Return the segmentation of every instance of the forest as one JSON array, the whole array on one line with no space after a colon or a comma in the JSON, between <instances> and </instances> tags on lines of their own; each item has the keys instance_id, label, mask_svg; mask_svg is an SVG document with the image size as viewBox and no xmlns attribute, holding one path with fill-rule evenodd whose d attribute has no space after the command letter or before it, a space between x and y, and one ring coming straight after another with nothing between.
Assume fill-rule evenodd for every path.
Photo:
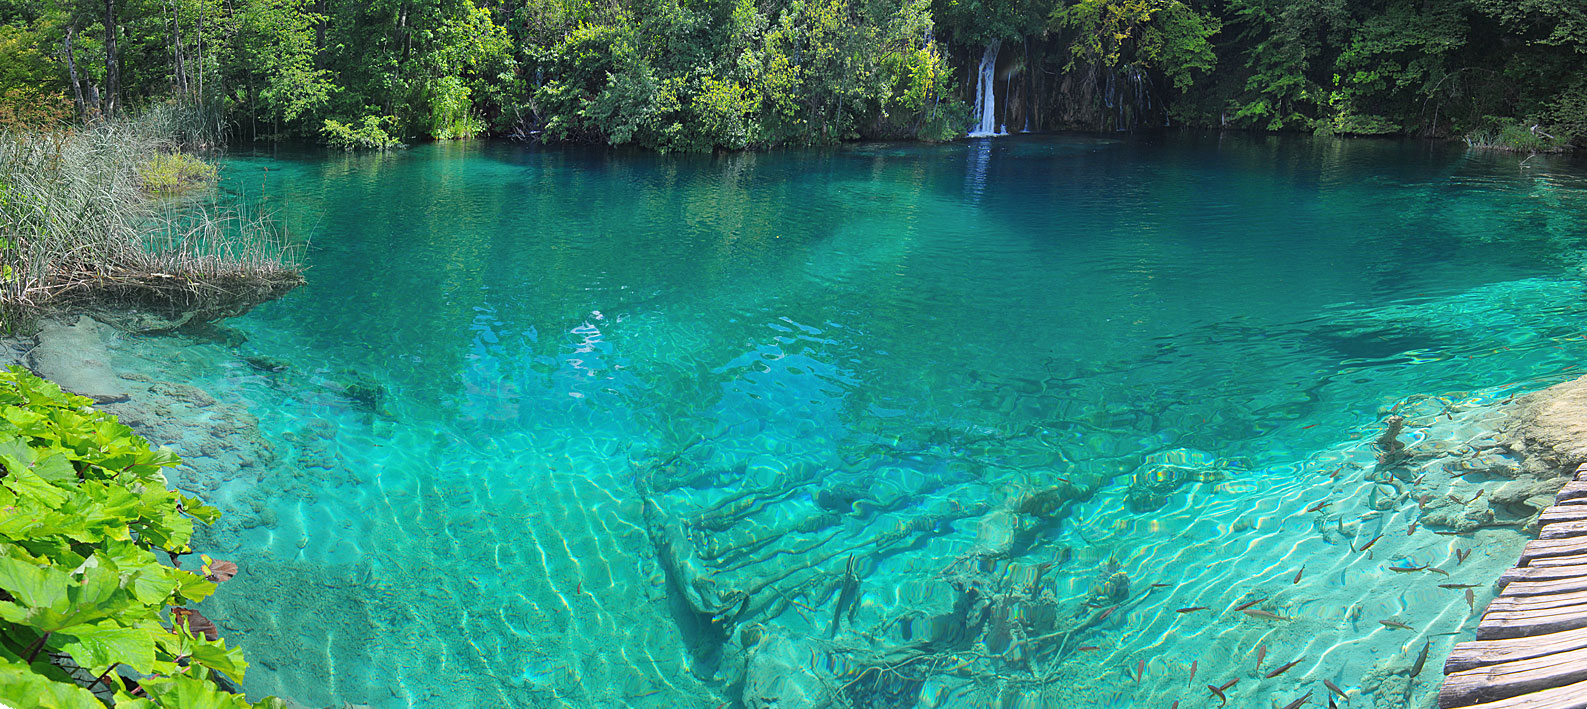
<instances>
[{"instance_id":1,"label":"forest","mask_svg":"<svg viewBox=\"0 0 1587 709\"><path fill-rule=\"evenodd\" d=\"M1587 2L1559 0L439 0L0 0L0 124L45 125L79 116L105 116L166 100L190 103L226 126L233 141L312 140L344 147L386 147L417 140L504 136L688 151L819 144L855 139L945 139L963 134L974 121L983 75L992 81L992 104L981 112L1008 130L1129 130L1202 126L1325 134L1445 137L1521 149L1555 148L1587 141Z\"/></svg>"}]
</instances>

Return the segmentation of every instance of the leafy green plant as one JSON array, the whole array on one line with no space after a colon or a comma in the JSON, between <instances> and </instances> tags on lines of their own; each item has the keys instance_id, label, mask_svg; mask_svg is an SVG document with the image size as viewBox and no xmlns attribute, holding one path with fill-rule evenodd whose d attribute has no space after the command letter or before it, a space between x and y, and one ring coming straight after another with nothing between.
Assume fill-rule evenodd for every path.
<instances>
[{"instance_id":1,"label":"leafy green plant","mask_svg":"<svg viewBox=\"0 0 1587 709\"><path fill-rule=\"evenodd\" d=\"M356 123L345 124L332 119L326 119L322 128L322 134L328 146L348 151L361 150L387 150L405 147L402 142L386 130L386 126L395 123L395 118L390 116L368 115Z\"/></svg>"},{"instance_id":2,"label":"leafy green plant","mask_svg":"<svg viewBox=\"0 0 1587 709\"><path fill-rule=\"evenodd\" d=\"M185 153L161 153L155 154L138 168L138 175L144 189L151 193L168 195L212 183L217 176L217 169L212 165Z\"/></svg>"},{"instance_id":3,"label":"leafy green plant","mask_svg":"<svg viewBox=\"0 0 1587 709\"><path fill-rule=\"evenodd\" d=\"M188 552L195 521L213 523L219 511L167 488L162 470L180 463L175 453L154 449L113 417L90 408L90 402L14 366L0 375L0 550L0 701L17 705L96 709L105 706L95 694L112 699L117 707L281 707L273 697L255 705L220 690L213 680L220 673L240 681L247 667L240 649L228 647L213 624L186 606L213 594L217 581L236 572L234 566L206 558L202 574L161 564L156 549L176 556ZM136 683L117 681L120 667L136 672Z\"/></svg>"}]
</instances>

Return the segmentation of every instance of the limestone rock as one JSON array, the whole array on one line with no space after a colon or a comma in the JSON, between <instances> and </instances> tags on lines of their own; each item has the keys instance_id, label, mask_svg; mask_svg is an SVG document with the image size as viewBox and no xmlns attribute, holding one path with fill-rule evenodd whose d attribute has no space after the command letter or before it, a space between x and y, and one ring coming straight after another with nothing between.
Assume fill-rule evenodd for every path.
<instances>
[{"instance_id":1,"label":"limestone rock","mask_svg":"<svg viewBox=\"0 0 1587 709\"><path fill-rule=\"evenodd\" d=\"M1565 475L1587 460L1587 375L1523 397L1499 436L1501 443L1523 458L1523 466L1529 472L1542 475Z\"/></svg>"}]
</instances>

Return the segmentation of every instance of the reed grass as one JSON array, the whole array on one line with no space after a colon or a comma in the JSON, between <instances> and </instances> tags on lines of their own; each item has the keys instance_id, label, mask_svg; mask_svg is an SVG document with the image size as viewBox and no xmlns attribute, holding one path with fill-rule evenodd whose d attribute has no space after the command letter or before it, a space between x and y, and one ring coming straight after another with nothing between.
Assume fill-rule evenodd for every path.
<instances>
[{"instance_id":1,"label":"reed grass","mask_svg":"<svg viewBox=\"0 0 1587 709\"><path fill-rule=\"evenodd\" d=\"M166 104L135 117L56 131L0 131L0 317L8 330L29 314L48 307L154 307L210 319L240 312L302 284L301 249L269 215L204 199L178 201L153 195L143 178L152 160L217 145L220 126L204 123L202 110Z\"/></svg>"}]
</instances>

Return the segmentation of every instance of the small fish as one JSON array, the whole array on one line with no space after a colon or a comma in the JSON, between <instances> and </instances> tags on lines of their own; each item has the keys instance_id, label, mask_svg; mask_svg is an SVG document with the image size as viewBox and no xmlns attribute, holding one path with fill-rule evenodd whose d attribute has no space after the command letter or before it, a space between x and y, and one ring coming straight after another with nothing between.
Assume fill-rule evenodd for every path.
<instances>
[{"instance_id":1,"label":"small fish","mask_svg":"<svg viewBox=\"0 0 1587 709\"><path fill-rule=\"evenodd\" d=\"M1379 620L1380 624L1390 628L1409 630L1415 630L1412 627L1396 620Z\"/></svg>"},{"instance_id":2,"label":"small fish","mask_svg":"<svg viewBox=\"0 0 1587 709\"><path fill-rule=\"evenodd\" d=\"M1296 709L1309 700L1313 692L1308 692L1307 694L1285 706L1284 709Z\"/></svg>"},{"instance_id":3,"label":"small fish","mask_svg":"<svg viewBox=\"0 0 1587 709\"><path fill-rule=\"evenodd\" d=\"M1175 701L1174 701L1170 708L1171 709L1178 709L1179 701L1177 700Z\"/></svg>"},{"instance_id":4,"label":"small fish","mask_svg":"<svg viewBox=\"0 0 1587 709\"><path fill-rule=\"evenodd\" d=\"M1099 650L1099 646L1082 646L1076 649L1081 652L1087 652Z\"/></svg>"},{"instance_id":5,"label":"small fish","mask_svg":"<svg viewBox=\"0 0 1587 709\"><path fill-rule=\"evenodd\" d=\"M1415 485L1419 484L1425 479L1426 475L1425 473L1420 475L1413 479L1412 484Z\"/></svg>"},{"instance_id":6,"label":"small fish","mask_svg":"<svg viewBox=\"0 0 1587 709\"><path fill-rule=\"evenodd\" d=\"M1338 479L1339 475L1343 468L1343 466L1335 468L1332 472L1330 476L1331 479Z\"/></svg>"},{"instance_id":7,"label":"small fish","mask_svg":"<svg viewBox=\"0 0 1587 709\"><path fill-rule=\"evenodd\" d=\"M1189 607L1177 609L1176 612L1181 614L1204 610L1211 610L1207 607L1201 606L1195 607Z\"/></svg>"},{"instance_id":8,"label":"small fish","mask_svg":"<svg viewBox=\"0 0 1587 709\"><path fill-rule=\"evenodd\" d=\"M1453 417L1451 413L1446 410L1444 413L1445 413L1447 421L1448 420L1453 420Z\"/></svg>"},{"instance_id":9,"label":"small fish","mask_svg":"<svg viewBox=\"0 0 1587 709\"><path fill-rule=\"evenodd\" d=\"M1375 537L1364 546L1357 550L1359 552L1364 552L1369 550L1375 543L1381 539L1383 535L1379 534L1379 535Z\"/></svg>"},{"instance_id":10,"label":"small fish","mask_svg":"<svg viewBox=\"0 0 1587 709\"><path fill-rule=\"evenodd\" d=\"M1197 670L1198 661L1193 661L1190 667L1189 676L1189 682L1193 683Z\"/></svg>"},{"instance_id":11,"label":"small fish","mask_svg":"<svg viewBox=\"0 0 1587 709\"><path fill-rule=\"evenodd\" d=\"M1255 669L1259 671L1267 653L1267 649L1265 644L1259 646L1256 656Z\"/></svg>"},{"instance_id":12,"label":"small fish","mask_svg":"<svg viewBox=\"0 0 1587 709\"><path fill-rule=\"evenodd\" d=\"M1418 523L1414 521L1409 524L1407 536L1413 536L1417 528Z\"/></svg>"},{"instance_id":13,"label":"small fish","mask_svg":"<svg viewBox=\"0 0 1587 709\"><path fill-rule=\"evenodd\" d=\"M1424 494L1419 497L1418 502L1418 506L1421 508L1425 508L1427 504L1432 497L1432 494Z\"/></svg>"},{"instance_id":14,"label":"small fish","mask_svg":"<svg viewBox=\"0 0 1587 709\"><path fill-rule=\"evenodd\" d=\"M1304 426L1299 430L1308 430L1317 426L1318 424L1314 423L1306 426Z\"/></svg>"},{"instance_id":15,"label":"small fish","mask_svg":"<svg viewBox=\"0 0 1587 709\"><path fill-rule=\"evenodd\" d=\"M1440 588L1452 589L1456 590L1461 589L1470 589L1478 586L1474 584L1462 584L1449 583L1445 584L1439 584Z\"/></svg>"},{"instance_id":16,"label":"small fish","mask_svg":"<svg viewBox=\"0 0 1587 709\"><path fill-rule=\"evenodd\" d=\"M1249 601L1248 601L1232 609L1235 611L1244 611L1252 606L1253 606L1267 599L1264 597Z\"/></svg>"},{"instance_id":17,"label":"small fish","mask_svg":"<svg viewBox=\"0 0 1587 709\"><path fill-rule=\"evenodd\" d=\"M1419 676L1426 663L1430 648L1430 639L1424 645L1413 664L1410 674L1412 678Z\"/></svg>"},{"instance_id":18,"label":"small fish","mask_svg":"<svg viewBox=\"0 0 1587 709\"><path fill-rule=\"evenodd\" d=\"M1446 577L1450 575L1448 571L1429 565L1426 569L1429 572L1440 574L1446 576Z\"/></svg>"},{"instance_id":19,"label":"small fish","mask_svg":"<svg viewBox=\"0 0 1587 709\"><path fill-rule=\"evenodd\" d=\"M1328 679L1324 679L1323 682L1326 687L1332 692L1338 695L1340 698L1348 700L1349 698L1346 692L1342 690Z\"/></svg>"},{"instance_id":20,"label":"small fish","mask_svg":"<svg viewBox=\"0 0 1587 709\"><path fill-rule=\"evenodd\" d=\"M1139 683L1143 676L1144 676L1145 660L1141 659L1138 664L1134 682Z\"/></svg>"},{"instance_id":21,"label":"small fish","mask_svg":"<svg viewBox=\"0 0 1587 709\"><path fill-rule=\"evenodd\" d=\"M1220 699L1220 706L1226 705L1227 699L1224 692L1237 683L1240 680L1237 678L1232 680L1220 687L1211 685L1207 685L1209 690Z\"/></svg>"},{"instance_id":22,"label":"small fish","mask_svg":"<svg viewBox=\"0 0 1587 709\"><path fill-rule=\"evenodd\" d=\"M1392 571L1403 573L1418 572L1426 570L1428 565L1403 567L1390 565L1387 568Z\"/></svg>"},{"instance_id":23,"label":"small fish","mask_svg":"<svg viewBox=\"0 0 1587 709\"><path fill-rule=\"evenodd\" d=\"M1155 583L1150 585L1153 588L1160 588L1169 587L1174 584L1162 583Z\"/></svg>"},{"instance_id":24,"label":"small fish","mask_svg":"<svg viewBox=\"0 0 1587 709\"><path fill-rule=\"evenodd\" d=\"M1100 622L1105 620L1116 610L1118 606L1116 605L1108 608L1100 615L1097 622L1101 623Z\"/></svg>"},{"instance_id":25,"label":"small fish","mask_svg":"<svg viewBox=\"0 0 1587 709\"><path fill-rule=\"evenodd\" d=\"M1486 489L1479 489L1478 493L1467 503L1478 501L1483 495Z\"/></svg>"},{"instance_id":26,"label":"small fish","mask_svg":"<svg viewBox=\"0 0 1587 709\"><path fill-rule=\"evenodd\" d=\"M1449 494L1445 496L1450 500L1458 504L1464 505L1466 502L1456 495L1452 494Z\"/></svg>"},{"instance_id":27,"label":"small fish","mask_svg":"<svg viewBox=\"0 0 1587 709\"><path fill-rule=\"evenodd\" d=\"M1474 592L1470 587L1465 590L1465 598L1470 610L1474 611L1475 607L1474 596Z\"/></svg>"},{"instance_id":28,"label":"small fish","mask_svg":"<svg viewBox=\"0 0 1587 709\"><path fill-rule=\"evenodd\" d=\"M1325 499L1314 504L1302 512L1307 514L1318 511L1330 503Z\"/></svg>"},{"instance_id":29,"label":"small fish","mask_svg":"<svg viewBox=\"0 0 1587 709\"><path fill-rule=\"evenodd\" d=\"M1297 585L1301 579L1305 569L1305 565L1303 565L1300 570L1298 570L1292 581L1292 585Z\"/></svg>"},{"instance_id":30,"label":"small fish","mask_svg":"<svg viewBox=\"0 0 1587 709\"><path fill-rule=\"evenodd\" d=\"M1290 619L1264 610L1256 609L1247 609L1240 612L1252 617L1274 620L1290 620Z\"/></svg>"},{"instance_id":31,"label":"small fish","mask_svg":"<svg viewBox=\"0 0 1587 709\"><path fill-rule=\"evenodd\" d=\"M1300 658L1296 660L1281 666L1265 675L1265 678L1270 679L1278 676L1302 661Z\"/></svg>"},{"instance_id":32,"label":"small fish","mask_svg":"<svg viewBox=\"0 0 1587 709\"><path fill-rule=\"evenodd\" d=\"M1466 558L1468 558L1470 554L1470 550L1466 550L1456 549L1454 553L1457 559L1457 565L1463 563Z\"/></svg>"}]
</instances>

